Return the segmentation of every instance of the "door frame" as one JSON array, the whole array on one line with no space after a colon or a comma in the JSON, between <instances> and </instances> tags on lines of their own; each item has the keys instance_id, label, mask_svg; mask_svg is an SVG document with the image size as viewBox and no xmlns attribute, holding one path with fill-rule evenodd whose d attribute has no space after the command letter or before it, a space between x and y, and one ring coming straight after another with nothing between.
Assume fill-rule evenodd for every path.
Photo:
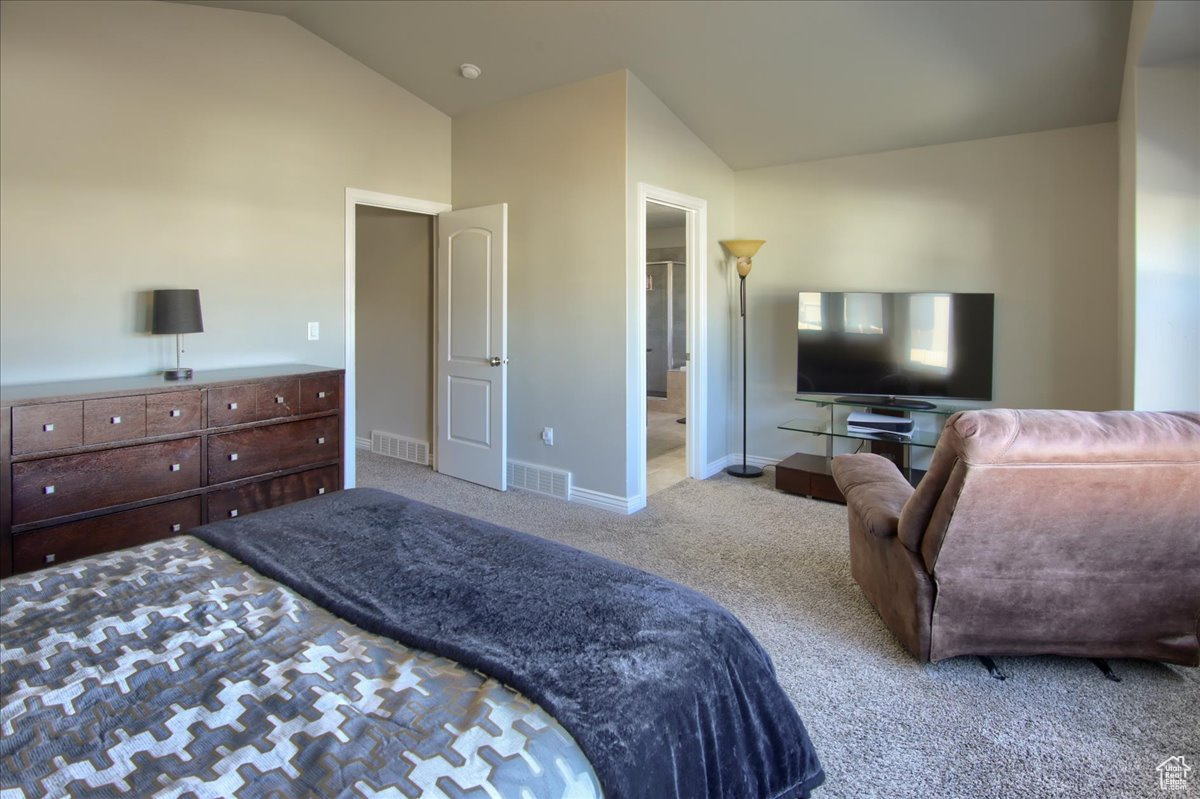
<instances>
[{"instance_id":1,"label":"door frame","mask_svg":"<svg viewBox=\"0 0 1200 799\"><path fill-rule=\"evenodd\" d=\"M629 298L633 312L632 348L633 360L629 367L628 384L631 388L628 398L627 418L633 421L631 428L638 434L629 440L627 474L635 475L635 489L629 503L630 511L645 507L647 500L647 464L646 325L646 203L653 202L686 211L687 285L687 388L686 411L687 471L690 478L703 479L707 455L706 439L708 410L707 393L703 389L707 379L707 293L708 229L706 200L639 181L637 189L635 244L637 256L632 260L628 278Z\"/></svg>"},{"instance_id":2,"label":"door frame","mask_svg":"<svg viewBox=\"0 0 1200 799\"><path fill-rule=\"evenodd\" d=\"M449 204L347 187L345 193L344 339L345 345L345 374L343 394L343 486L350 489L356 485L356 454L357 450L355 328L356 312L356 206L363 205L432 216L435 221L432 245L436 253L437 240L436 227L436 215L454 209ZM436 302L430 307L431 319L436 320ZM435 384L432 388L432 402L437 402L437 388ZM432 451L436 435L431 435L430 446Z\"/></svg>"}]
</instances>

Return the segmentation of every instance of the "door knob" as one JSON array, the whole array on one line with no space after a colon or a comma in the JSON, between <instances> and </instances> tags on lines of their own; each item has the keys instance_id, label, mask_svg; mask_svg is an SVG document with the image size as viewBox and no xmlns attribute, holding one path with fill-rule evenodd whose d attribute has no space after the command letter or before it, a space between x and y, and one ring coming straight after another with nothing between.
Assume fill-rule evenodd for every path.
<instances>
[{"instance_id":1,"label":"door knob","mask_svg":"<svg viewBox=\"0 0 1200 799\"><path fill-rule=\"evenodd\" d=\"M495 367L505 365L509 362L509 358L502 358L498 356L493 356L489 362L491 366Z\"/></svg>"}]
</instances>

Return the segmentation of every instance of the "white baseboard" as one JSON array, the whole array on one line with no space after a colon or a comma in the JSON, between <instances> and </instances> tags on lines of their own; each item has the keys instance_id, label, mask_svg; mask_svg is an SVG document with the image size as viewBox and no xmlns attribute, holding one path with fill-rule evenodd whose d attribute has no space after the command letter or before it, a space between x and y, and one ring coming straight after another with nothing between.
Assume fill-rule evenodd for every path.
<instances>
[{"instance_id":1,"label":"white baseboard","mask_svg":"<svg viewBox=\"0 0 1200 799\"><path fill-rule=\"evenodd\" d=\"M730 456L726 455L711 462L704 466L700 479L707 479L716 475L723 471L730 464Z\"/></svg>"},{"instance_id":2,"label":"white baseboard","mask_svg":"<svg viewBox=\"0 0 1200 799\"><path fill-rule=\"evenodd\" d=\"M741 453L727 455L706 465L704 469L703 480L716 475L729 466L742 463ZM783 459L749 455L745 458L747 465L755 466L762 468L773 466Z\"/></svg>"},{"instance_id":3,"label":"white baseboard","mask_svg":"<svg viewBox=\"0 0 1200 799\"><path fill-rule=\"evenodd\" d=\"M356 445L356 449L361 450L370 450L370 438L356 437L355 441Z\"/></svg>"},{"instance_id":4,"label":"white baseboard","mask_svg":"<svg viewBox=\"0 0 1200 799\"><path fill-rule=\"evenodd\" d=\"M636 512L646 507L648 499L644 496L623 497L579 488L573 486L571 490L571 501L596 507L628 515ZM704 467L702 479L707 479L721 473L726 467L743 462L740 454L730 454L709 463ZM764 468L777 464L782 458L776 458L750 455L745 459L748 465Z\"/></svg>"},{"instance_id":5,"label":"white baseboard","mask_svg":"<svg viewBox=\"0 0 1200 799\"><path fill-rule=\"evenodd\" d=\"M570 501L627 515L631 514L645 507L646 501L645 496L624 497L572 486L571 490Z\"/></svg>"},{"instance_id":6,"label":"white baseboard","mask_svg":"<svg viewBox=\"0 0 1200 799\"><path fill-rule=\"evenodd\" d=\"M624 497L578 487L573 484L571 472L526 462L511 460L508 463L508 483L510 487L533 491L540 494L627 515L643 508L646 504L645 497ZM562 491L538 490L547 484L561 485Z\"/></svg>"},{"instance_id":7,"label":"white baseboard","mask_svg":"<svg viewBox=\"0 0 1200 799\"><path fill-rule=\"evenodd\" d=\"M748 465L756 466L762 468L773 466L780 462L783 458L773 458L750 455L748 455L746 461ZM741 462L741 457L731 455L729 465L737 464Z\"/></svg>"}]
</instances>

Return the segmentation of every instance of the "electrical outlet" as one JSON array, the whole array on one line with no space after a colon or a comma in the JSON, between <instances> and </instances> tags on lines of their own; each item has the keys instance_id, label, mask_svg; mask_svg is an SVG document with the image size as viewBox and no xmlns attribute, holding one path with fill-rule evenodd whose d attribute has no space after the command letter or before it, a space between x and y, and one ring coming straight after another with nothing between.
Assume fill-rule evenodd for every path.
<instances>
[{"instance_id":1,"label":"electrical outlet","mask_svg":"<svg viewBox=\"0 0 1200 799\"><path fill-rule=\"evenodd\" d=\"M553 446L553 438L554 432L552 427L545 427L541 433L541 437L546 446Z\"/></svg>"},{"instance_id":2,"label":"electrical outlet","mask_svg":"<svg viewBox=\"0 0 1200 799\"><path fill-rule=\"evenodd\" d=\"M312 341L319 340L319 322L308 322L308 340Z\"/></svg>"}]
</instances>

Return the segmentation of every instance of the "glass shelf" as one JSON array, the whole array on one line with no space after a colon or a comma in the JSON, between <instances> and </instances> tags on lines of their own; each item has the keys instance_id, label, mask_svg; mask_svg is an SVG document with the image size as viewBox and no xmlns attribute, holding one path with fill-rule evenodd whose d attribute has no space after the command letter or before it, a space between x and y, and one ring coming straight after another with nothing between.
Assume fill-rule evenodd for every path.
<instances>
[{"instance_id":1,"label":"glass shelf","mask_svg":"<svg viewBox=\"0 0 1200 799\"><path fill-rule=\"evenodd\" d=\"M882 400L874 401L865 397L860 401L844 401L838 397L797 395L794 400L822 408L835 407L862 408L896 411L907 413L920 413L941 416L949 416L960 411L975 410L982 406L937 404L932 408L907 408L888 403Z\"/></svg>"},{"instance_id":2,"label":"glass shelf","mask_svg":"<svg viewBox=\"0 0 1200 799\"><path fill-rule=\"evenodd\" d=\"M910 437L891 434L880 434L849 431L844 420L830 422L826 419L800 419L790 420L779 425L777 429L841 438L892 443L908 446L930 448L935 447L939 436L939 432L931 431L915 430ZM830 401L816 403L825 406L836 404ZM935 411L925 411L931 413Z\"/></svg>"}]
</instances>

